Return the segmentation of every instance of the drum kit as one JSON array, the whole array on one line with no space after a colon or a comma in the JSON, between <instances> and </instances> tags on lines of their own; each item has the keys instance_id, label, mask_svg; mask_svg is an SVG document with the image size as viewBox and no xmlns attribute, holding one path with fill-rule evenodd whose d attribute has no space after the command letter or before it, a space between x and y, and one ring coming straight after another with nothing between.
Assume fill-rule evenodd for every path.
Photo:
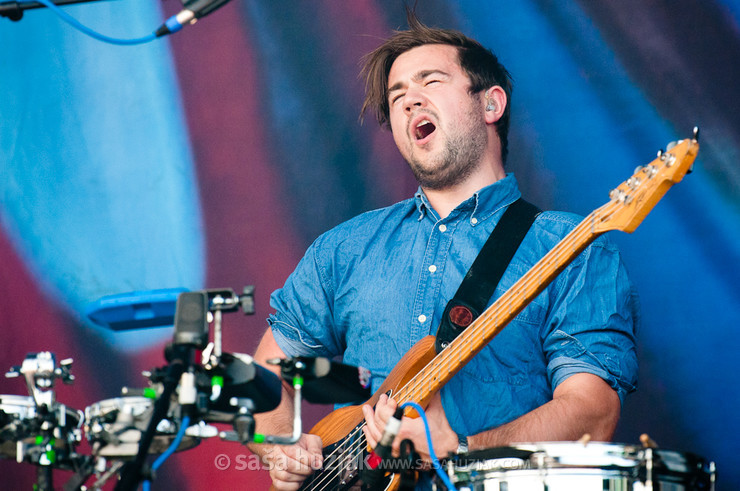
<instances>
[{"instance_id":1,"label":"drum kit","mask_svg":"<svg viewBox=\"0 0 740 491\"><path fill-rule=\"evenodd\" d=\"M0 457L36 467L36 490L54 490L53 471L72 471L73 475L63 486L64 490L98 489L114 480L116 490L137 489L141 483L149 484L159 463L173 452L194 448L204 438L216 437L245 444L252 441L280 444L296 443L301 434L301 399L316 403L361 402L370 397L367 370L319 358L275 360L280 366L282 378L293 384L296 398L292 435L256 435L253 414L274 409L279 403L283 383L277 375L253 362L250 356L221 351L221 312L248 309L249 299L225 289L179 293L174 321L175 331L173 342L164 350L168 365L148 371L149 386L141 390L123 389L121 396L96 402L80 412L57 401L54 388L57 381L73 384L70 358L58 362L51 352L30 353L20 366L12 367L6 377L24 377L29 395L0 395ZM697 455L661 449L644 435L640 446L593 442L545 442L487 449L450 456L442 465L456 490L482 491L559 490L713 490L715 485L715 465ZM89 455L78 451L84 437L89 444ZM215 424L231 424L234 431L221 431ZM208 342L210 323L214 330L213 342ZM149 464L149 457L159 455L154 464ZM440 481L436 487L446 489Z\"/></svg>"}]
</instances>

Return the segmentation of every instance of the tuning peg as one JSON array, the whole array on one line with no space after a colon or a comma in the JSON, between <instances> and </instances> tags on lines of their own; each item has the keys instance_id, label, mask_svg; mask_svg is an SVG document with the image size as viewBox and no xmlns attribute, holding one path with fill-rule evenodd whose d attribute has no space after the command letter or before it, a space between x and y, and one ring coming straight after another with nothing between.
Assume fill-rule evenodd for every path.
<instances>
[{"instance_id":1,"label":"tuning peg","mask_svg":"<svg viewBox=\"0 0 740 491\"><path fill-rule=\"evenodd\" d=\"M631 189L634 190L641 185L641 180L638 178L633 176L629 178L626 182L627 186Z\"/></svg>"}]
</instances>

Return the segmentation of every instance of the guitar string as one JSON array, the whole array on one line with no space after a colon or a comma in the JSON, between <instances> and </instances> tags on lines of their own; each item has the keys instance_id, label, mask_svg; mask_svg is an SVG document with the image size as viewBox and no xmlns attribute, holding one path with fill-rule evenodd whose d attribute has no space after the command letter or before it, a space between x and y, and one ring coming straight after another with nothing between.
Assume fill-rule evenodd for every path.
<instances>
[{"instance_id":1,"label":"guitar string","mask_svg":"<svg viewBox=\"0 0 740 491\"><path fill-rule=\"evenodd\" d=\"M542 269L551 263L551 260L555 260L556 266L562 262L561 253L565 252L566 256L573 255L563 264L568 264L577 257L576 250L580 248L578 254L594 240L604 232L596 234L594 228L594 221L599 217L599 213L603 211L606 219L610 218L617 207L622 206L618 200L612 200L586 217L562 242L558 244L547 254L543 256L542 260L535 264L535 268ZM410 392L409 399L419 390L418 387L425 382L424 377L426 368L430 366L430 371L435 371L439 372L443 366L447 364L454 356L454 349L449 351L449 356L444 356L436 357L429 362L419 373L420 377L414 377L415 381L410 388L408 384L400 389L398 396L399 402L404 398L403 393ZM537 292L542 283L541 274L541 270L537 274L525 275L527 277L536 278L539 284L530 292L530 281L518 281L513 285L511 297L516 298L517 295L521 294L524 301L529 296L533 296L542 292ZM498 322L495 322L501 309L493 309L488 315L484 311L481 328L484 332L484 338L491 334L490 327L485 324L493 321L493 330L497 329ZM568 245L566 245L566 239L574 239L585 231L589 235L585 238L590 239L580 246L574 247L569 244L574 240L570 240ZM365 443L365 436L363 432L358 443L351 446L357 448ZM467 336L463 333L460 337L462 341L456 344L463 344L467 338L473 336L472 331L468 330L471 334ZM459 361L455 363L455 367L460 367L462 357L458 356ZM644 187L639 190L632 189L637 193L644 194ZM352 437L359 429L355 429L347 438ZM547 283L548 284L558 275L554 275ZM556 268L552 271L556 271L563 265L554 267ZM511 321L516 316L509 312L512 317ZM626 182L618 186L623 188ZM546 286L541 286L543 291ZM362 429L363 424L358 427ZM587 231L591 227L591 232ZM449 368L447 373L450 373ZM469 357L472 358L474 354ZM649 178L655 176L649 176ZM582 228L584 230L578 230ZM551 258L547 256L553 256ZM523 283L520 285L517 283Z\"/></svg>"},{"instance_id":2,"label":"guitar string","mask_svg":"<svg viewBox=\"0 0 740 491\"><path fill-rule=\"evenodd\" d=\"M356 436L359 431L360 437L354 442L350 444L349 448L342 449L342 454L336 458L340 461L344 460L351 454L352 460L360 454L363 447L366 443L365 433L360 430L367 423L363 422L362 424L355 428L345 437L341 444L328 455L324 458L327 460L340 450L346 441L350 440ZM320 479L310 482L306 488L301 488L307 490L322 489L326 489L334 479L340 477L341 473L348 470L351 466L351 460L345 466L331 471L325 471L320 475ZM314 486L324 484L324 487L318 488Z\"/></svg>"},{"instance_id":3,"label":"guitar string","mask_svg":"<svg viewBox=\"0 0 740 491\"><path fill-rule=\"evenodd\" d=\"M557 270L563 263L568 264L561 257L571 255L579 243L583 242L581 247L585 248L601 234L590 230L600 211L606 216L611 216L614 210L608 209L619 207L619 202L613 200L590 214L583 220L559 243L533 266L532 274L526 274L512 286L510 295L504 294L513 298L521 294L525 300L541 285L541 271L534 272L535 269L540 270L553 263L556 265L553 271ZM428 382L428 378L441 371L451 362L456 354L454 347L450 350L445 350L427 364L419 373L420 377L415 377L410 386L406 385L399 390L397 394L399 404L411 399L422 390L420 386ZM343 451L339 458L344 459L348 454L359 455L358 451L366 444L366 438L361 429L366 423L362 424L345 437L345 441L352 438L360 431L360 438ZM479 318L485 338L489 329L488 323L499 318L503 308L503 301L498 307L483 313ZM479 334L466 329L458 336L459 341L454 345L465 345L469 338ZM331 473L324 473L319 481L310 483L311 488L304 489L319 489L313 485L328 484L323 482L328 479L333 480ZM330 457L340 450L341 444L326 457ZM540 283L531 291L530 285L534 281ZM453 367L459 367L460 363L456 360ZM578 255L568 258L568 262L572 261ZM341 470L348 470L351 462ZM430 375L425 373L430 366ZM497 327L498 323L494 322L493 329ZM586 237L580 237L585 233Z\"/></svg>"}]
</instances>

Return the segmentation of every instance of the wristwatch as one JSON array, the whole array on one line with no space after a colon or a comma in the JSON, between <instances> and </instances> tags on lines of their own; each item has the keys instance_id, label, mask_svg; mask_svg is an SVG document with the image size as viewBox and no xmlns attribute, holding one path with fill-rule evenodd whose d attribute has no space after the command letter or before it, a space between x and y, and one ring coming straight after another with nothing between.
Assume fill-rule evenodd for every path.
<instances>
[{"instance_id":1,"label":"wristwatch","mask_svg":"<svg viewBox=\"0 0 740 491\"><path fill-rule=\"evenodd\" d=\"M466 436L458 435L458 447L456 453L458 454L467 453L469 449L468 448L468 441Z\"/></svg>"}]
</instances>

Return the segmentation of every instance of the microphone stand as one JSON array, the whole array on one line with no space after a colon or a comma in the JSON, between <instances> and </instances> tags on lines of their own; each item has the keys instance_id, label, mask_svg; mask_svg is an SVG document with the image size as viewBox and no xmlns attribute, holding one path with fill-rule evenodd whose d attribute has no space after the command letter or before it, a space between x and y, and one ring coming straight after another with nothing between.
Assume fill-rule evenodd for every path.
<instances>
[{"instance_id":1,"label":"microphone stand","mask_svg":"<svg viewBox=\"0 0 740 491\"><path fill-rule=\"evenodd\" d=\"M141 438L137 455L131 463L125 465L121 473L121 478L115 487L115 491L135 491L142 480L144 465L148 456L150 446L155 436L157 426L166 416L170 406L171 397L178 385L180 378L187 368L188 357L192 355L190 347L172 345L174 353L173 360L170 364L162 381L163 390L155 403L152 415L146 430Z\"/></svg>"}]
</instances>

